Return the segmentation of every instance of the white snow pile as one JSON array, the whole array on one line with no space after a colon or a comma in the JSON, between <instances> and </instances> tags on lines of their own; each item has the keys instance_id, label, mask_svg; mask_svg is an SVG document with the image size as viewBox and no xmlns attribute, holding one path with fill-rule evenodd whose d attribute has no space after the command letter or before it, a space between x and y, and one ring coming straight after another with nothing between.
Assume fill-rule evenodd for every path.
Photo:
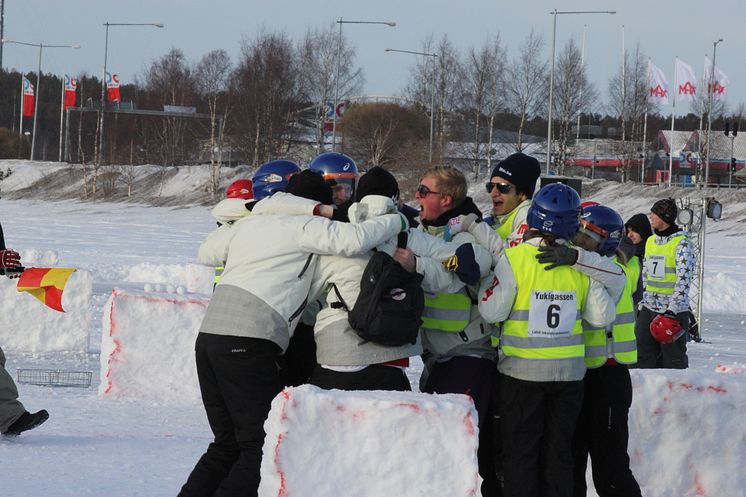
<instances>
[{"instance_id":1,"label":"white snow pile","mask_svg":"<svg viewBox=\"0 0 746 497\"><path fill-rule=\"evenodd\" d=\"M264 497L388 497L396 495L465 497L479 495L480 480L477 468L477 415L470 397L459 395L433 395L409 392L326 391L309 385L286 389L273 400L270 415L265 424L266 433L259 494Z\"/></svg>"},{"instance_id":2,"label":"white snow pile","mask_svg":"<svg viewBox=\"0 0 746 497\"><path fill-rule=\"evenodd\" d=\"M166 404L198 403L200 399L194 356L194 343L209 300L207 296L199 295L188 296L123 290L115 288L104 310L101 350L101 382L98 391L106 398L138 398Z\"/></svg>"}]
</instances>

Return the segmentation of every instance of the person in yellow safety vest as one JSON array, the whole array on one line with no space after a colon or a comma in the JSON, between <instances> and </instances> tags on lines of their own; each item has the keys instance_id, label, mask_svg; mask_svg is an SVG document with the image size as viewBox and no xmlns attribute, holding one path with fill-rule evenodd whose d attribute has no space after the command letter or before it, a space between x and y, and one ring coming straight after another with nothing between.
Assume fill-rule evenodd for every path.
<instances>
[{"instance_id":1,"label":"person in yellow safety vest","mask_svg":"<svg viewBox=\"0 0 746 497\"><path fill-rule=\"evenodd\" d=\"M520 153L515 153L502 160L492 171L490 181L485 185L492 201L492 209L490 217L485 218L485 222L492 227L505 242L510 247L520 244L527 228L526 216L536 185L541 173L540 163L533 157Z\"/></svg>"},{"instance_id":2,"label":"person in yellow safety vest","mask_svg":"<svg viewBox=\"0 0 746 497\"><path fill-rule=\"evenodd\" d=\"M689 293L696 266L696 255L688 235L676 225L678 210L674 199L666 198L655 202L649 215L654 234L646 242L643 276L644 291L635 327L638 349L638 368L667 368L684 369L688 367L688 361L686 345L686 332L689 326ZM651 334L651 327L672 331L669 338L662 342Z\"/></svg>"},{"instance_id":3,"label":"person in yellow safety vest","mask_svg":"<svg viewBox=\"0 0 746 497\"><path fill-rule=\"evenodd\" d=\"M478 455L480 473L484 481L482 488L482 495L493 495L499 491L490 449L491 424L484 421L492 417L490 410L492 384L495 368L496 351L490 344L491 326L482 320L475 304L479 282L473 286L465 285L460 289L451 293L425 293L425 308L422 318L421 337L424 351L423 356L426 367L420 383L422 391L429 393L459 393L471 396L479 416L479 429L480 443ZM420 180L415 196L420 205L420 230L446 240L448 221L462 215L474 214L481 219L481 213L467 193L467 183L464 174L455 168L438 166L427 170ZM474 237L466 231L454 235L450 241L476 244Z\"/></svg>"},{"instance_id":4,"label":"person in yellow safety vest","mask_svg":"<svg viewBox=\"0 0 746 497\"><path fill-rule=\"evenodd\" d=\"M614 320L614 302L602 284L571 268L563 266L550 270L536 259L541 246L566 245L578 230L581 210L579 195L569 186L557 183L545 186L534 197L527 215L528 230L522 244L506 249L495 269L492 281L481 284L478 309L486 321L501 324L501 353L498 364L500 387L500 422L503 447L502 460L504 479L504 494L513 497L571 496L573 487L572 438L582 402L585 367L582 319L595 327L605 327Z\"/></svg>"},{"instance_id":5,"label":"person in yellow safety vest","mask_svg":"<svg viewBox=\"0 0 746 497\"><path fill-rule=\"evenodd\" d=\"M629 437L628 416L632 400L632 386L628 366L637 360L636 338L634 333L635 313L632 295L637 285L639 270L632 241L624 237L624 225L621 216L611 208L596 204L583 208L580 230L574 240L578 247L594 253L623 271L622 292L616 292L616 317L613 324L604 328L584 324L585 362L588 369L585 375L583 403L573 440L574 478L573 497L587 496L586 472L588 457L591 458L593 483L599 497L641 497L640 487L630 469L630 461L627 451ZM598 280L606 278L605 274L587 270L585 264L571 266Z\"/></svg>"}]
</instances>

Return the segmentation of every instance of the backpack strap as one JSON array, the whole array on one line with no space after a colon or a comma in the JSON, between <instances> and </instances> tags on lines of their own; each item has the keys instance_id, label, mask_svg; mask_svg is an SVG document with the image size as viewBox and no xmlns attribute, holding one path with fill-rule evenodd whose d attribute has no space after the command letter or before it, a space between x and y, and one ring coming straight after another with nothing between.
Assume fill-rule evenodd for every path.
<instances>
[{"instance_id":1,"label":"backpack strap","mask_svg":"<svg viewBox=\"0 0 746 497\"><path fill-rule=\"evenodd\" d=\"M340 293L336 285L337 284L332 283L332 287L339 301L330 303L330 307L334 309L343 309L349 313L350 310Z\"/></svg>"},{"instance_id":2,"label":"backpack strap","mask_svg":"<svg viewBox=\"0 0 746 497\"><path fill-rule=\"evenodd\" d=\"M398 234L397 239L397 247L400 248L405 248L407 247L408 239L408 231L403 231Z\"/></svg>"}]
</instances>

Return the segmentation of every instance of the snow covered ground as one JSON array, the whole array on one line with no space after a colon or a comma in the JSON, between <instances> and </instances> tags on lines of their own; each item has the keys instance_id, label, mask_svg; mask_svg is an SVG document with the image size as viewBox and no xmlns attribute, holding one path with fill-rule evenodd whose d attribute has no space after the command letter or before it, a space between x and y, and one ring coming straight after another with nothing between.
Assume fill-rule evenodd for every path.
<instances>
[{"instance_id":1,"label":"snow covered ground","mask_svg":"<svg viewBox=\"0 0 746 497\"><path fill-rule=\"evenodd\" d=\"M51 418L44 426L15 438L0 438L0 497L147 496L175 495L211 438L201 404L192 396L146 395L159 388L192 383L184 370L173 371L172 350L156 350L163 342L157 331L166 327L167 313L147 308L139 312L155 342L149 356L163 367L154 369L152 390L143 387L142 395L114 396L100 393L102 334L109 329L112 288L168 301L204 299L204 280L195 267L197 246L214 226L207 207L196 206L193 199L178 207L153 207L142 204L43 200L38 191L32 198L27 187L42 179L51 167L13 162L14 174L1 183L4 198L0 200L0 217L8 246L20 251L25 261L77 268L91 273L90 322L80 321L79 328L88 328L88 343L76 350L49 351L26 330L34 325L34 314L22 312L16 303L33 301L29 295L12 295L24 301L0 301L0 314L14 318L1 322L0 340L12 334L16 347L5 349L10 373L21 367L93 372L91 388L20 386L21 399L29 410L48 409ZM746 244L746 194L716 192L725 200L725 219L708 229L702 333L706 342L690 345L690 371L634 371L635 398L630 420L632 465L646 497L746 496L746 475L741 471L746 458L746 431L742 419L746 396L746 257L741 250ZM617 208L625 218L636 212L646 212L655 199L668 194L665 189L593 182L588 187L593 199ZM181 170L169 178L164 191L194 190L195 177L207 177L200 172ZM479 184L472 189L478 204L487 210L487 196ZM422 364L416 363L408 373L415 386ZM73 333L75 323L60 323L61 333ZM193 344L186 339L178 353L188 354ZM32 302L36 312L45 312L38 302ZM195 332L200 321L192 317ZM355 450L353 445L338 450ZM0 160L0 170L8 166Z\"/></svg>"}]
</instances>

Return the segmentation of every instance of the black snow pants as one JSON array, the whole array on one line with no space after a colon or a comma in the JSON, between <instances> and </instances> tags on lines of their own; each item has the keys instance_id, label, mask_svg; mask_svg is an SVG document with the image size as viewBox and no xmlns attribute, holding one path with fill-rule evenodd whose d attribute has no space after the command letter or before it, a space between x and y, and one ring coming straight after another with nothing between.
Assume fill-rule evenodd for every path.
<instances>
[{"instance_id":1,"label":"black snow pants","mask_svg":"<svg viewBox=\"0 0 746 497\"><path fill-rule=\"evenodd\" d=\"M200 333L197 338L195 347L197 371L202 398L214 440L199 460L179 494L180 497L198 497L257 496L263 443L265 435L263 425L269 412L271 400L282 390L282 384L277 364L280 348L271 341L261 339Z\"/></svg>"},{"instance_id":2,"label":"black snow pants","mask_svg":"<svg viewBox=\"0 0 746 497\"><path fill-rule=\"evenodd\" d=\"M669 369L688 369L688 360L686 343L687 332L672 344L662 344L655 340L650 332L650 324L658 314L643 306L637 316L635 327L638 353L638 363L633 367L644 369L664 368ZM677 314L677 318L685 330L689 327L688 312Z\"/></svg>"},{"instance_id":3,"label":"black snow pants","mask_svg":"<svg viewBox=\"0 0 746 497\"><path fill-rule=\"evenodd\" d=\"M311 376L309 383L324 389L359 390L410 391L411 386L407 377L401 368L384 365L371 365L361 370L353 372L340 372L317 366Z\"/></svg>"},{"instance_id":4,"label":"black snow pants","mask_svg":"<svg viewBox=\"0 0 746 497\"><path fill-rule=\"evenodd\" d=\"M616 364L588 370L584 380L584 398L573 441L574 477L574 497L583 497L587 496L586 473L588 456L590 455L593 481L597 494L601 497L641 497L640 487L630 469L630 460L628 454L628 415L632 400L632 388L629 370L626 365Z\"/></svg>"}]
</instances>

